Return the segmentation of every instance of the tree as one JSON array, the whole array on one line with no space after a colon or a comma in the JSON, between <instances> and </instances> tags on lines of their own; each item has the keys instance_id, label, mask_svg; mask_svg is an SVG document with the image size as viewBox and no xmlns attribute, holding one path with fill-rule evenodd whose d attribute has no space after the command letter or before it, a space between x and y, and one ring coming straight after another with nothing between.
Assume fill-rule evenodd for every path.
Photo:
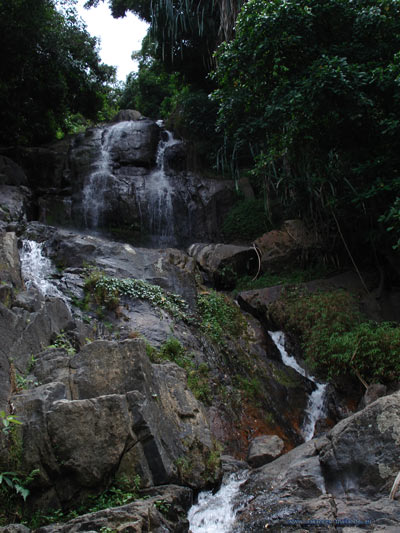
<instances>
[{"instance_id":1,"label":"tree","mask_svg":"<svg viewBox=\"0 0 400 533\"><path fill-rule=\"evenodd\" d=\"M207 75L213 63L213 54L218 44L232 36L234 24L239 10L244 0L153 0L152 2L144 0L109 0L109 6L114 17L123 17L128 10L150 23L150 36L155 45L154 57L160 60L169 72L177 71L183 75L187 82L202 86L207 83ZM84 4L88 7L97 5L101 0L89 0Z\"/></svg>"},{"instance_id":2,"label":"tree","mask_svg":"<svg viewBox=\"0 0 400 533\"><path fill-rule=\"evenodd\" d=\"M214 77L218 87L213 96L219 105L219 127L235 148L236 154L245 154L253 160L254 173L262 178L269 194L275 193L291 215L306 216L317 224L332 220L332 211L341 226L349 230L348 235L356 235L353 229L378 231L377 220L400 194L400 91L400 3L396 0L300 0L250 0L243 8L236 25L236 38L220 47Z\"/></svg>"},{"instance_id":3,"label":"tree","mask_svg":"<svg viewBox=\"0 0 400 533\"><path fill-rule=\"evenodd\" d=\"M65 121L69 114L81 113L88 118L94 119L104 103L106 84L113 80L115 74L113 68L101 63L97 51L97 43L95 38L91 38L68 0L61 1L59 6L55 0L3 0L0 4L0 45L2 52L0 68L0 142L5 144L18 143L42 142L54 138L56 131L66 127Z\"/></svg>"}]
</instances>

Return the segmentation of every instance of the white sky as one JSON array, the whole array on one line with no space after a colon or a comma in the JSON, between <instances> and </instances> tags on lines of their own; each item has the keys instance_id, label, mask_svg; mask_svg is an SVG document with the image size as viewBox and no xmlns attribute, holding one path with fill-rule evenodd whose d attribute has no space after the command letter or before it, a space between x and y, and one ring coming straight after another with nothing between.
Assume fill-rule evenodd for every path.
<instances>
[{"instance_id":1,"label":"white sky","mask_svg":"<svg viewBox=\"0 0 400 533\"><path fill-rule=\"evenodd\" d=\"M137 63L131 60L131 56L132 52L140 49L142 40L146 34L148 25L144 22L129 12L124 18L114 19L108 7L108 2L101 2L97 8L91 8L87 10L83 8L86 0L78 0L77 7L78 12L86 23L88 32L93 36L101 38L100 49L100 56L103 62L110 65L117 66L117 79L124 81L129 73L137 70Z\"/></svg>"}]
</instances>

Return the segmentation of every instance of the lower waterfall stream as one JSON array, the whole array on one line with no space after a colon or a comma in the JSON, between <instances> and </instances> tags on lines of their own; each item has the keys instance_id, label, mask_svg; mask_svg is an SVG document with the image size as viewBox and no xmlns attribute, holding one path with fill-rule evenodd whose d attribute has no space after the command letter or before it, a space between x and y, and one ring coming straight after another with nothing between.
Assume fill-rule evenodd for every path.
<instances>
[{"instance_id":1,"label":"lower waterfall stream","mask_svg":"<svg viewBox=\"0 0 400 533\"><path fill-rule=\"evenodd\" d=\"M282 360L284 364L291 367L303 376L313 382L317 386L311 394L309 398L304 421L301 429L304 440L308 441L312 439L314 435L316 423L319 419L323 418L325 414L325 400L327 384L318 382L312 375L306 373L306 372L297 362L295 358L287 353L285 346L285 334L281 331L269 332L270 336L281 354Z\"/></svg>"},{"instance_id":2,"label":"lower waterfall stream","mask_svg":"<svg viewBox=\"0 0 400 533\"><path fill-rule=\"evenodd\" d=\"M197 503L193 505L188 514L189 524L189 531L192 533L228 533L235 520L238 509L234 506L234 499L238 495L240 486L247 478L248 471L244 470L225 477L219 490L214 494L210 491L200 492Z\"/></svg>"}]
</instances>

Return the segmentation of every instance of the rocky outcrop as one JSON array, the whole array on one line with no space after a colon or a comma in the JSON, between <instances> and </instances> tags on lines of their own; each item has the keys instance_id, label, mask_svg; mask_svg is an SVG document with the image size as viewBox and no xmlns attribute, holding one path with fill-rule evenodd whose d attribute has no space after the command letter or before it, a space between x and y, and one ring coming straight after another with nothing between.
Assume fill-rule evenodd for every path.
<instances>
[{"instance_id":1,"label":"rocky outcrop","mask_svg":"<svg viewBox=\"0 0 400 533\"><path fill-rule=\"evenodd\" d=\"M27 221L28 217L33 212L31 199L32 195L29 189L23 186L0 185L0 227L9 228L13 225L17 225L12 223L23 223Z\"/></svg>"},{"instance_id":2,"label":"rocky outcrop","mask_svg":"<svg viewBox=\"0 0 400 533\"><path fill-rule=\"evenodd\" d=\"M215 470L210 472L208 458L213 452L213 445L204 409L187 388L185 371L174 364L151 365L142 339L120 342L97 341L86 346L72 358L65 350L49 350L36 355L32 375L39 386L14 395L12 399L15 414L23 424L24 455L22 459L22 470L29 472L36 468L40 469L35 492L31 498L31 505L42 505L45 501L53 507L68 504L79 493L81 498L86 494L103 491L113 479L140 477L142 487L173 483L200 488L206 486L214 476L218 477L218 463L214 465Z\"/></svg>"},{"instance_id":3,"label":"rocky outcrop","mask_svg":"<svg viewBox=\"0 0 400 533\"><path fill-rule=\"evenodd\" d=\"M360 298L365 295L365 287L359 276L354 272L349 272L351 271L324 279L315 280L299 284L301 289L312 293L320 291L325 291L341 289L347 290ZM268 312L268 307L279 299L284 288L283 284L276 286L241 292L238 296L238 301L245 310L259 316L265 316Z\"/></svg>"},{"instance_id":4,"label":"rocky outcrop","mask_svg":"<svg viewBox=\"0 0 400 533\"><path fill-rule=\"evenodd\" d=\"M280 230L272 230L254 241L254 243L261 253L261 266L263 271L268 272L281 271L287 269L288 265L305 264L314 251L314 254L319 245L318 237L314 235L309 231L301 220L286 220Z\"/></svg>"},{"instance_id":5,"label":"rocky outcrop","mask_svg":"<svg viewBox=\"0 0 400 533\"><path fill-rule=\"evenodd\" d=\"M143 116L139 111L136 110L126 109L125 110L121 110L113 117L112 122L114 123L128 121L138 121L145 118Z\"/></svg>"},{"instance_id":6,"label":"rocky outcrop","mask_svg":"<svg viewBox=\"0 0 400 533\"><path fill-rule=\"evenodd\" d=\"M242 488L242 493L238 498L238 503L251 496L238 517L233 532L264 532L267 525L270 531L312 531L335 531L342 526L344 531L394 531L400 520L399 503L388 498L391 487L400 467L398 452L400 420L400 392L379 399L360 412L340 422L324 438L314 440L300 446L269 464L254 471Z\"/></svg>"},{"instance_id":7,"label":"rocky outcrop","mask_svg":"<svg viewBox=\"0 0 400 533\"><path fill-rule=\"evenodd\" d=\"M0 154L0 185L23 186L27 186L28 182L27 178L22 168L13 161L13 160L6 156Z\"/></svg>"},{"instance_id":8,"label":"rocky outcrop","mask_svg":"<svg viewBox=\"0 0 400 533\"><path fill-rule=\"evenodd\" d=\"M284 443L281 438L275 435L262 435L252 440L249 447L247 458L247 461L254 469L272 461L281 455L284 449Z\"/></svg>"},{"instance_id":9,"label":"rocky outcrop","mask_svg":"<svg viewBox=\"0 0 400 533\"><path fill-rule=\"evenodd\" d=\"M237 276L257 273L258 259L257 253L254 248L229 244L213 244L195 243L190 246L187 253L194 258L206 276L206 281L221 289L225 289L234 288Z\"/></svg>"}]
</instances>

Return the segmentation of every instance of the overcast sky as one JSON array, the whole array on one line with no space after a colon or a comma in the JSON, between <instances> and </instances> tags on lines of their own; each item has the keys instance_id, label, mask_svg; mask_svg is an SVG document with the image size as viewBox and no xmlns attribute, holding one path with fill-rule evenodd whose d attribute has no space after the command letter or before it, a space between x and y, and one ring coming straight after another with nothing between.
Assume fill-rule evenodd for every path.
<instances>
[{"instance_id":1,"label":"overcast sky","mask_svg":"<svg viewBox=\"0 0 400 533\"><path fill-rule=\"evenodd\" d=\"M117 19L113 18L108 7L107 3L101 2L97 8L84 9L83 6L86 0L78 0L77 7L79 13L86 23L88 31L91 35L101 38L101 45L100 55L103 62L107 64L117 66L117 78L123 81L130 72L137 69L137 63L131 60L131 56L132 52L141 49L141 42L147 31L147 24L136 17L132 13L128 13L126 17Z\"/></svg>"}]
</instances>

